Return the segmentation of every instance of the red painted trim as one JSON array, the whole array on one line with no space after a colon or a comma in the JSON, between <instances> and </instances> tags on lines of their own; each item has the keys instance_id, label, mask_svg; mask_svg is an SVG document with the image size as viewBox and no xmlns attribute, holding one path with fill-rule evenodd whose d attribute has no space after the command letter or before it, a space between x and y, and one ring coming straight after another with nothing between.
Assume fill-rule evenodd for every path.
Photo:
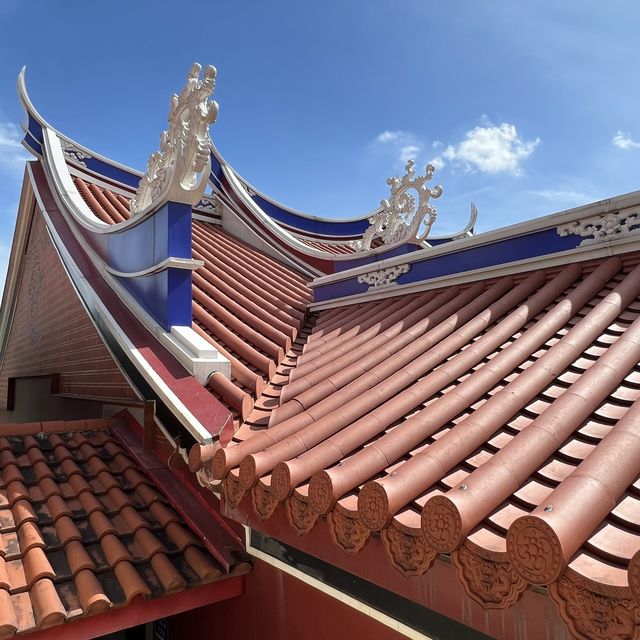
<instances>
[{"instance_id":1,"label":"red painted trim","mask_svg":"<svg viewBox=\"0 0 640 640\"><path fill-rule=\"evenodd\" d=\"M33 640L87 640L160 619L232 598L241 595L244 591L244 578L240 576L181 591L177 593L149 600L145 600L140 597L134 599L131 604L96 615L78 618L49 629L29 633L28 637Z\"/></svg>"},{"instance_id":2,"label":"red painted trim","mask_svg":"<svg viewBox=\"0 0 640 640\"><path fill-rule=\"evenodd\" d=\"M127 425L111 427L111 432L120 442L127 452L148 475L156 487L165 497L185 522L199 537L210 553L228 573L232 567L244 560L248 561L248 557L244 558L244 547L233 530L224 521L222 516L205 503L159 459L153 451L143 447L140 426L126 410L117 415L127 421Z\"/></svg>"},{"instance_id":3,"label":"red painted trim","mask_svg":"<svg viewBox=\"0 0 640 640\"><path fill-rule=\"evenodd\" d=\"M52 191L40 162L33 162L31 166L35 183L34 188L38 193L55 228L71 257L98 297L133 344L155 372L212 436L226 435L226 430L233 427L230 411L191 376L182 365L149 332L113 291L84 251L70 229L69 223L56 204Z\"/></svg>"}]
</instances>

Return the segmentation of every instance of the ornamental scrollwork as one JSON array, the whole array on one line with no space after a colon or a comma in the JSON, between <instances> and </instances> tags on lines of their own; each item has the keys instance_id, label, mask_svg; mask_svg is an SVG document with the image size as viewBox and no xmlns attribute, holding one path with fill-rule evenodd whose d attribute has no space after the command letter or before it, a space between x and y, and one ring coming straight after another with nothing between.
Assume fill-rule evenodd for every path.
<instances>
[{"instance_id":1,"label":"ornamental scrollwork","mask_svg":"<svg viewBox=\"0 0 640 640\"><path fill-rule=\"evenodd\" d=\"M369 284L369 290L376 289L393 285L397 285L396 280L402 275L408 273L410 269L410 265L404 264L358 276L357 281L361 284Z\"/></svg>"},{"instance_id":2,"label":"ornamental scrollwork","mask_svg":"<svg viewBox=\"0 0 640 640\"><path fill-rule=\"evenodd\" d=\"M571 222L557 227L557 232L559 236L577 235L584 238L578 246L585 246L607 241L621 239L640 234L640 213L636 211L618 211L620 212L603 214Z\"/></svg>"},{"instance_id":3,"label":"ornamental scrollwork","mask_svg":"<svg viewBox=\"0 0 640 640\"><path fill-rule=\"evenodd\" d=\"M65 157L70 160L85 167L87 166L85 160L89 159L92 157L85 153L74 144L64 139L60 139L62 150Z\"/></svg>"},{"instance_id":4,"label":"ornamental scrollwork","mask_svg":"<svg viewBox=\"0 0 640 640\"><path fill-rule=\"evenodd\" d=\"M439 198L442 194L442 186L428 187L427 182L431 181L435 168L431 163L427 165L424 175L418 176L413 168L415 161L409 160L405 167L406 174L401 177L391 177L387 181L391 189L390 199L381 200L381 209L368 219L369 226L365 231L361 240L353 241L350 245L358 251L366 251L372 248L372 242L377 238L385 245L389 245L412 241L418 242L427 237L437 216L435 208L429 203L431 198Z\"/></svg>"},{"instance_id":5,"label":"ornamental scrollwork","mask_svg":"<svg viewBox=\"0 0 640 640\"><path fill-rule=\"evenodd\" d=\"M130 203L133 215L144 213L170 201L196 205L202 198L210 170L210 155L212 144L208 128L216 119L218 112L218 103L209 99L215 88L216 69L211 65L206 67L202 80L200 79L201 65L194 62L187 77L187 82L181 93L171 97L168 119L169 127L160 136L160 149L149 157L147 171L140 181L135 197Z\"/></svg>"}]
</instances>

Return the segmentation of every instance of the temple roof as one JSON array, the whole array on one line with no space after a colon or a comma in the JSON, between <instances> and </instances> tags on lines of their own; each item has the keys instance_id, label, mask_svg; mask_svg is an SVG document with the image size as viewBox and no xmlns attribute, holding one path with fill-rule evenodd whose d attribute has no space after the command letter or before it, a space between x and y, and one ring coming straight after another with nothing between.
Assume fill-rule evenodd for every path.
<instances>
[{"instance_id":1,"label":"temple roof","mask_svg":"<svg viewBox=\"0 0 640 640\"><path fill-rule=\"evenodd\" d=\"M248 565L243 563L239 545L228 535L225 547L219 546L218 559L211 554L211 541L206 542L203 533L185 526L184 514L173 509L178 503L185 507L184 490L173 489L170 497L147 475L145 467L134 459L121 437L123 426L119 420L94 419L0 425L0 600L0 637L7 638L62 624L74 625L79 619L132 605L140 599L164 598L188 589L193 590L247 571ZM233 565L220 563L235 545L237 555Z\"/></svg>"},{"instance_id":2,"label":"temple roof","mask_svg":"<svg viewBox=\"0 0 640 640\"><path fill-rule=\"evenodd\" d=\"M370 218L337 223L299 214L265 198L239 177L214 149L210 158L212 193L195 204L181 200L130 215L138 175L71 142L32 113L24 141L39 158L28 168L28 178L64 263L102 331L118 344L138 374L135 383L159 401L188 435L190 467L212 491L223 490L223 507L231 516L248 503L259 521L267 521L283 505L293 534L304 535L325 521L332 544L348 554L358 554L372 537L381 537L391 566L406 576L423 575L443 553L450 558L469 597L487 610L511 607L529 587L545 587L575 637L609 637L617 625L640 629L640 532L638 424L640 393L640 225L638 192L471 237L476 214L459 236L422 243L418 227L406 236L402 188L425 189L434 167L418 176L409 162L405 177L389 179L396 208L387 203ZM438 198L440 187L426 191L423 212L436 220L427 198Z\"/></svg>"},{"instance_id":3,"label":"temple roof","mask_svg":"<svg viewBox=\"0 0 640 640\"><path fill-rule=\"evenodd\" d=\"M640 469L636 431L640 393L640 253L486 280L322 312L291 366L277 398L251 413L229 447L198 447L191 460L204 466L213 480L222 478L227 501L234 507L248 491L258 517L268 518L283 501L291 527L299 534L307 533L325 513L333 542L347 553L356 553L374 532L381 533L390 563L407 576L425 572L440 553L451 553L468 595L485 606L502 607L513 603L529 584L547 585L561 607L567 606L566 584L575 589L586 582L606 591L637 584L640 508L636 486ZM468 568L476 562L496 574L508 566L509 583L498 596Z\"/></svg>"}]
</instances>

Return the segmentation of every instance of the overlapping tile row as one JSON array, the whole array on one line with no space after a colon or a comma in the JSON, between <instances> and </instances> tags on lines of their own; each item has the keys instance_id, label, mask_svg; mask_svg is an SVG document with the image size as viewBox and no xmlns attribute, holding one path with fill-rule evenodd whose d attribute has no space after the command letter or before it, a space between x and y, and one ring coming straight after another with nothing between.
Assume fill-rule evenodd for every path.
<instances>
[{"instance_id":1,"label":"overlapping tile row","mask_svg":"<svg viewBox=\"0 0 640 640\"><path fill-rule=\"evenodd\" d=\"M204 266L196 271L193 276L194 328L231 361L232 377L231 383L221 375L212 376L209 385L229 405L245 418L282 361L305 323L306 306L311 300L311 293L304 278L272 258L243 243L217 226L199 221L193 221L193 257L204 261Z\"/></svg>"},{"instance_id":2,"label":"overlapping tile row","mask_svg":"<svg viewBox=\"0 0 640 640\"><path fill-rule=\"evenodd\" d=\"M241 442L199 451L205 469L216 479L222 479L227 501L234 507L248 493L259 518L268 518L283 503L291 526L301 535L307 532L325 517L333 540L346 553L357 553L373 535L381 535L391 565L408 577L427 572L439 554L449 554L468 595L485 608L504 608L513 605L530 584L547 586L571 632L578 638L640 637L640 365L640 255L628 256L565 266L333 310L322 313L273 404L266 430L240 429Z\"/></svg>"},{"instance_id":3,"label":"overlapping tile row","mask_svg":"<svg viewBox=\"0 0 640 640\"><path fill-rule=\"evenodd\" d=\"M228 380L221 374L215 374L209 379L208 387L241 418L245 418L296 338L305 320L306 306L313 298L305 278L291 269L227 233L219 225L197 220L193 220L193 257L204 262L204 266L193 274L193 328L231 361L232 380ZM77 177L73 180L88 206L98 218L107 223L116 223L129 218L129 199Z\"/></svg>"},{"instance_id":4,"label":"overlapping tile row","mask_svg":"<svg viewBox=\"0 0 640 640\"><path fill-rule=\"evenodd\" d=\"M89 181L78 177L74 177L73 181L81 196L87 205L99 219L108 224L114 224L130 219L130 202L129 198L101 187Z\"/></svg>"},{"instance_id":5,"label":"overlapping tile row","mask_svg":"<svg viewBox=\"0 0 640 640\"><path fill-rule=\"evenodd\" d=\"M317 239L311 239L310 237L304 236L298 234L297 237L302 242L313 248L335 254L351 254L355 252L354 248L348 244L344 244Z\"/></svg>"},{"instance_id":6,"label":"overlapping tile row","mask_svg":"<svg viewBox=\"0 0 640 640\"><path fill-rule=\"evenodd\" d=\"M154 598L220 579L227 576L193 533L111 435L109 419L80 421L0 425L0 637L5 638L61 624L129 604L135 597Z\"/></svg>"}]
</instances>

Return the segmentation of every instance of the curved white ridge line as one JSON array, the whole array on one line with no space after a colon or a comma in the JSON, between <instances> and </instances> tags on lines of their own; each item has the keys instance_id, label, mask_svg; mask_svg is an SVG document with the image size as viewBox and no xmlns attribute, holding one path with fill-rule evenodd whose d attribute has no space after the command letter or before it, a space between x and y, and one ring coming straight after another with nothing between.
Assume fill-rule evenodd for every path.
<instances>
[{"instance_id":1,"label":"curved white ridge line","mask_svg":"<svg viewBox=\"0 0 640 640\"><path fill-rule=\"evenodd\" d=\"M43 125L42 133L43 137L43 144L45 151L45 162L50 169L50 173L57 191L65 206L73 215L76 220L84 227L95 232L110 226L95 215L84 201L72 180L71 175L68 169L60 141L55 131Z\"/></svg>"},{"instance_id":2,"label":"curved white ridge line","mask_svg":"<svg viewBox=\"0 0 640 640\"><path fill-rule=\"evenodd\" d=\"M245 187L230 167L226 165L222 165L223 172L236 194L242 201L260 220L264 225L290 245L306 255L327 260L331 260L334 256L330 252L314 249L299 240L289 232L284 229L254 202L247 192Z\"/></svg>"},{"instance_id":3,"label":"curved white ridge line","mask_svg":"<svg viewBox=\"0 0 640 640\"><path fill-rule=\"evenodd\" d=\"M385 245L371 249L347 254L336 253L315 249L302 242L295 236L284 228L257 205L249 195L244 184L240 180L233 170L227 164L221 164L223 172L234 192L251 211L272 231L292 247L306 255L319 258L333 262L345 262L360 259L385 253L406 244L407 240ZM339 273L347 273L347 270Z\"/></svg>"},{"instance_id":4,"label":"curved white ridge line","mask_svg":"<svg viewBox=\"0 0 640 640\"><path fill-rule=\"evenodd\" d=\"M78 223L92 232L98 234L116 234L127 230L138 225L155 214L157 210L151 210L143 214L133 216L122 222L110 224L104 222L96 216L82 198L71 177L71 173L63 152L59 137L55 130L43 127L44 155L45 165L49 168L56 190L60 195L67 209Z\"/></svg>"},{"instance_id":5,"label":"curved white ridge line","mask_svg":"<svg viewBox=\"0 0 640 640\"><path fill-rule=\"evenodd\" d=\"M471 209L468 223L461 230L447 234L434 235L430 235L424 238L423 242L427 243L431 240L444 240L457 237L459 238L465 235L472 235L470 233L477 221L478 215L478 211L474 203L471 203Z\"/></svg>"},{"instance_id":6,"label":"curved white ridge line","mask_svg":"<svg viewBox=\"0 0 640 640\"><path fill-rule=\"evenodd\" d=\"M370 217L377 212L381 210L380 206L369 213L346 218L341 218L337 219L310 214L294 209L283 204L262 192L232 169L224 159L222 155L214 144L212 144L212 153L223 167L229 167L240 181L242 184L247 186L258 195L279 208L288 213L307 219L317 221L333 223L340 222L355 222L364 220Z\"/></svg>"},{"instance_id":7,"label":"curved white ridge line","mask_svg":"<svg viewBox=\"0 0 640 640\"><path fill-rule=\"evenodd\" d=\"M104 265L104 269L109 273L115 276L123 278L133 278L142 277L155 274L168 268L174 268L194 271L204 265L204 261L192 259L168 257L160 262L145 269L134 272L127 272L119 271L106 264Z\"/></svg>"},{"instance_id":8,"label":"curved white ridge line","mask_svg":"<svg viewBox=\"0 0 640 640\"><path fill-rule=\"evenodd\" d=\"M51 126L37 110L30 99L27 92L25 79L26 73L26 66L23 66L18 76L17 85L19 97L27 113L31 114L34 118L42 127L54 131L59 137L72 144L80 150L87 153L90 156L107 164L137 176L143 176L142 172L123 164L108 158L80 144L66 135L58 131L55 127Z\"/></svg>"}]
</instances>

